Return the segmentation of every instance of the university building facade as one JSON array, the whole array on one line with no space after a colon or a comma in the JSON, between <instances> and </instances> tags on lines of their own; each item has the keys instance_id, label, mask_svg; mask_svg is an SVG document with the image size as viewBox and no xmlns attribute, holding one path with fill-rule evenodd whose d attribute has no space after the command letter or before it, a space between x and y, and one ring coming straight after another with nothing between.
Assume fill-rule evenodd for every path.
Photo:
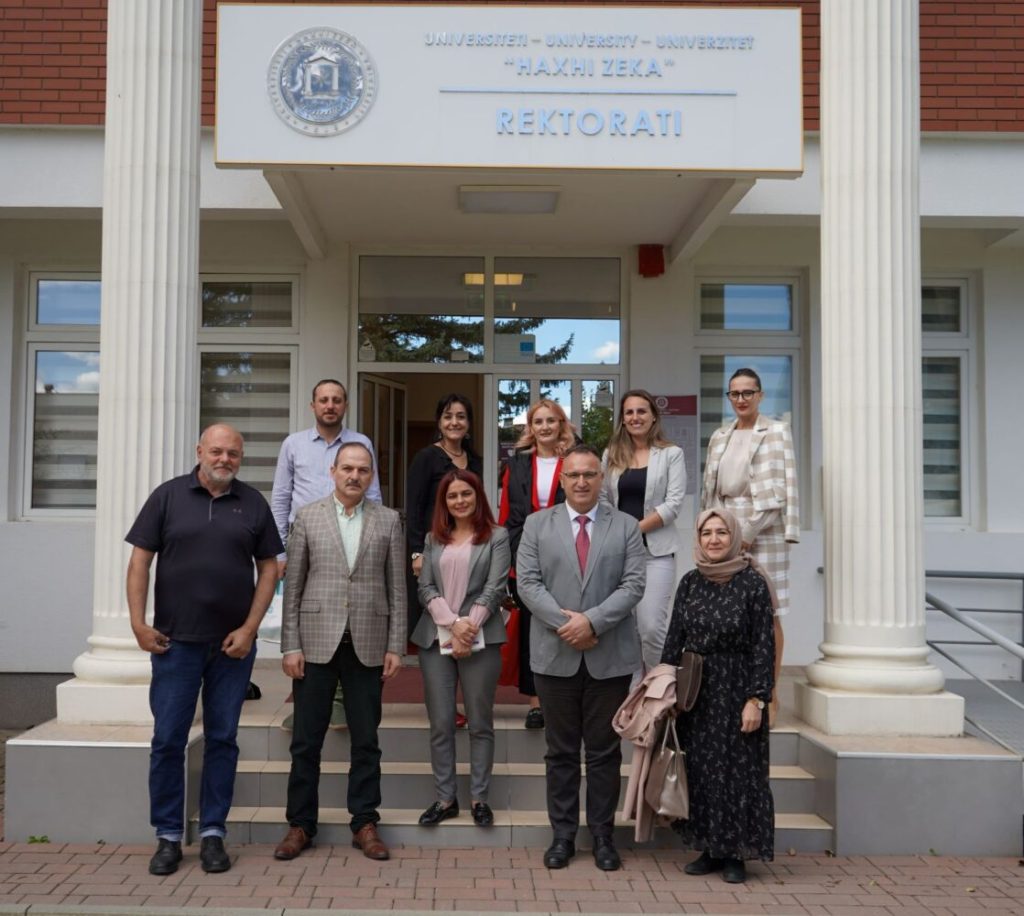
<instances>
[{"instance_id":1,"label":"university building facade","mask_svg":"<svg viewBox=\"0 0 1024 916\"><path fill-rule=\"evenodd\" d=\"M247 438L242 477L268 494L281 439L308 424L308 391L319 377L342 378L350 388L349 424L375 440L385 503L403 509L406 461L433 433L433 404L451 390L469 396L489 494L528 403L543 394L559 400L590 442L605 442L621 392L641 386L662 397L670 434L684 446L690 479L679 573L685 572L706 439L729 413L723 393L734 369L753 365L765 382L764 412L789 420L797 447L803 535L791 551L792 611L785 620L787 666L807 666L794 698L796 712L822 735L953 737L963 730L963 701L943 685L957 670L931 656L924 639L950 626L925 608L925 571L1019 572L1024 546L1024 494L1016 472L1024 438L1016 394L1024 302L1024 4L884 0L733 4L323 4L60 0L47 5L0 0L0 375L7 392L0 400L0 573L7 598L0 613L0 679L7 696L57 689L57 720L91 725L145 722L148 661L133 645L123 593L127 526L154 485L189 468L198 431L210 421L231 421ZM1003 584L928 584L954 604L1009 608L1021 599ZM962 655L989 677L1020 679L1018 660L970 647Z\"/></svg>"}]
</instances>

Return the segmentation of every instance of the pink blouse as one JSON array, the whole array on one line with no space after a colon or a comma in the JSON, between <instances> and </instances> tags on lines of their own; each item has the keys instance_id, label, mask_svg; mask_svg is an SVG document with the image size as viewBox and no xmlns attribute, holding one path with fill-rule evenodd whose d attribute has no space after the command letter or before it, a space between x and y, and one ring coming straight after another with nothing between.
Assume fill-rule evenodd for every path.
<instances>
[{"instance_id":1,"label":"pink blouse","mask_svg":"<svg viewBox=\"0 0 1024 916\"><path fill-rule=\"evenodd\" d=\"M458 610L465 600L468 584L471 555L473 545L470 539L458 545L450 544L445 546L440 556L441 588L443 595L430 600L427 609L436 625L450 628L459 618ZM473 604L468 617L473 626L479 626L489 617L489 610L485 605Z\"/></svg>"}]
</instances>

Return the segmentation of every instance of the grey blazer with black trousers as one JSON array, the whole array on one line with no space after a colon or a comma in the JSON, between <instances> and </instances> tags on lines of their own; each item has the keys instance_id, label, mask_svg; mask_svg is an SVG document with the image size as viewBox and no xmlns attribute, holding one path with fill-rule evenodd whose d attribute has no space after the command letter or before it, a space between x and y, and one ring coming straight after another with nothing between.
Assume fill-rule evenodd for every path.
<instances>
[{"instance_id":1,"label":"grey blazer with black trousers","mask_svg":"<svg viewBox=\"0 0 1024 916\"><path fill-rule=\"evenodd\" d=\"M646 554L636 518L599 503L590 528L590 543L585 570L581 572L568 505L564 504L531 514L526 520L517 553L518 591L531 609L531 664L545 716L547 808L555 840L574 840L580 823L581 746L585 748L587 769L586 818L593 837L611 839L620 788L621 742L611 723L616 710L626 698L631 674L640 666L641 650L632 611L644 594L646 579ZM562 608L586 615L597 637L597 645L584 651L574 649L555 632L567 621Z\"/></svg>"},{"instance_id":2,"label":"grey blazer with black trousers","mask_svg":"<svg viewBox=\"0 0 1024 916\"><path fill-rule=\"evenodd\" d=\"M443 583L440 562L445 545L437 543L431 534L425 540L417 595L423 610L410 638L420 649L419 656L430 729L430 750L437 802L447 803L457 799L456 763L455 694L460 681L468 721L470 765L470 788L473 801L487 802L494 757L494 734L493 717L495 693L501 666L500 644L508 641L500 606L505 593L511 558L508 532L503 527L494 526L489 541L471 546L466 595L460 607L451 609L460 616L468 616L473 606L479 604L488 608L490 613L482 625L485 647L460 660L441 653L437 640L437 627L426 608L430 601L442 595Z\"/></svg>"},{"instance_id":3,"label":"grey blazer with black trousers","mask_svg":"<svg viewBox=\"0 0 1024 916\"><path fill-rule=\"evenodd\" d=\"M567 620L561 609L578 610L587 616L598 638L598 645L586 651L587 670L593 678L602 679L631 674L640 666L640 648L632 611L643 595L646 582L646 554L636 518L600 503L592 527L586 574L581 574L575 546L575 536L566 503L533 513L527 517L517 553L516 571L519 591L539 625L531 626L531 668L535 673L565 677L574 675L579 669L584 653L571 647L555 633Z\"/></svg>"}]
</instances>

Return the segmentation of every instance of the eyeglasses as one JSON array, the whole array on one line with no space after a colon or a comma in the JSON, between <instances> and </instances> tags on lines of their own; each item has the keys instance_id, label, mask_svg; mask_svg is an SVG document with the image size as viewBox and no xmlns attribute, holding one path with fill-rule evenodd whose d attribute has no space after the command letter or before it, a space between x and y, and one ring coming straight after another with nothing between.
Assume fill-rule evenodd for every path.
<instances>
[{"instance_id":1,"label":"eyeglasses","mask_svg":"<svg viewBox=\"0 0 1024 916\"><path fill-rule=\"evenodd\" d=\"M596 471L580 471L578 472L563 472L562 476L568 480L573 481L581 479L587 481L591 481L600 476L600 472Z\"/></svg>"},{"instance_id":2,"label":"eyeglasses","mask_svg":"<svg viewBox=\"0 0 1024 916\"><path fill-rule=\"evenodd\" d=\"M747 401L752 400L756 395L761 393L760 390L748 390L738 391L730 390L725 393L728 399L735 402L740 400Z\"/></svg>"}]
</instances>

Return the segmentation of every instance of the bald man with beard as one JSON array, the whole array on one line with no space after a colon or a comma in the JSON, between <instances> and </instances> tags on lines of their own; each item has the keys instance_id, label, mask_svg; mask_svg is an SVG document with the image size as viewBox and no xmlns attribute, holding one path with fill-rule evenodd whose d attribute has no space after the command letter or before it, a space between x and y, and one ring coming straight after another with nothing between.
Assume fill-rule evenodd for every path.
<instances>
[{"instance_id":1,"label":"bald man with beard","mask_svg":"<svg viewBox=\"0 0 1024 916\"><path fill-rule=\"evenodd\" d=\"M232 799L238 753L236 737L240 714L255 658L257 629L271 600L277 580L277 559L282 546L269 505L259 492L236 478L245 448L241 434L230 425L216 424L205 429L196 448L197 464L190 473L163 483L150 495L125 539L133 547L127 573L127 598L132 629L140 648L152 657L150 704L154 719L149 778L151 818L159 845L148 866L152 875L175 873L181 861L185 803L184 760L188 737L201 691L203 702L204 753L200 797L200 864L205 872L225 872L232 864L223 844ZM157 558L152 626L145 621L151 568Z\"/></svg>"}]
</instances>

